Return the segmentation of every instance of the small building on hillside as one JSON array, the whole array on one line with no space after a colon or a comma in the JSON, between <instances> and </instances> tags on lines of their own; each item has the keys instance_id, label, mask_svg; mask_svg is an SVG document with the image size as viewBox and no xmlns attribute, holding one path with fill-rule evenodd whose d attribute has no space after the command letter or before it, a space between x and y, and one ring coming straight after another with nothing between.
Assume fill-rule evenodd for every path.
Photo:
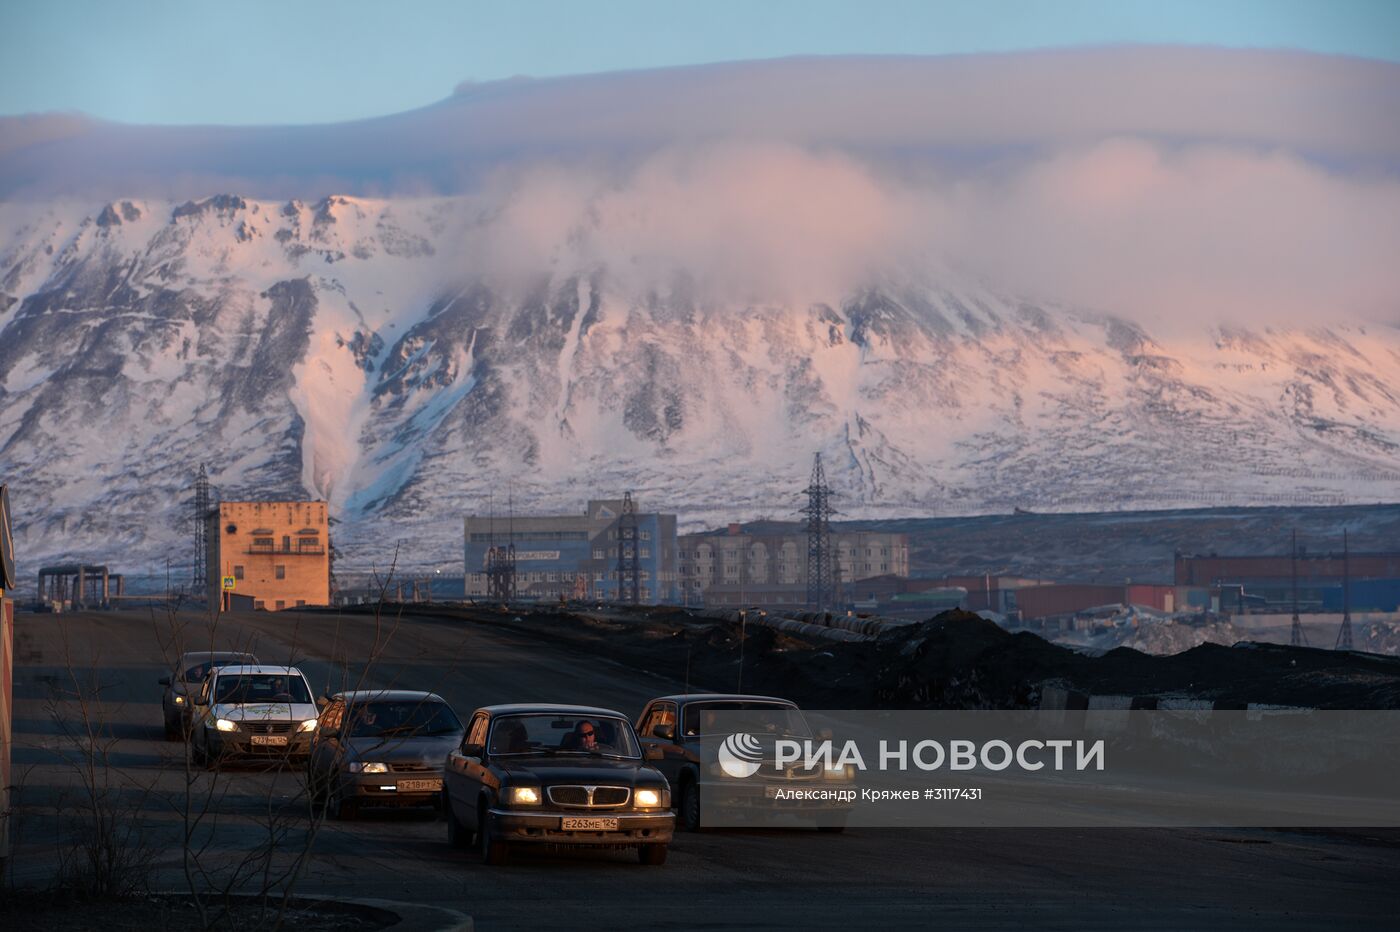
<instances>
[{"instance_id":1,"label":"small building on hillside","mask_svg":"<svg viewBox=\"0 0 1400 932\"><path fill-rule=\"evenodd\" d=\"M330 604L330 553L327 504L322 501L285 501L277 502L223 502L209 512L206 538L210 604L227 609L244 607L272 611L305 606L324 606Z\"/></svg>"}]
</instances>

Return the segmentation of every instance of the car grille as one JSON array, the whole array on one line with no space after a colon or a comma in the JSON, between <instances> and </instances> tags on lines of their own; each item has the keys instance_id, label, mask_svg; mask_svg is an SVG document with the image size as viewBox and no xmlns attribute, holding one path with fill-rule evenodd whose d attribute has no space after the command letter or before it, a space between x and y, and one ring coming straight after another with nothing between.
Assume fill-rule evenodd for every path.
<instances>
[{"instance_id":1,"label":"car grille","mask_svg":"<svg viewBox=\"0 0 1400 932\"><path fill-rule=\"evenodd\" d=\"M415 773L436 771L442 768L438 766L421 762L390 762L388 766L391 772Z\"/></svg>"},{"instance_id":2,"label":"car grille","mask_svg":"<svg viewBox=\"0 0 1400 932\"><path fill-rule=\"evenodd\" d=\"M820 778L823 774L823 769L819 767L810 768L799 765L790 765L781 769L766 764L760 770L760 774L771 779L788 780L810 780Z\"/></svg>"},{"instance_id":3,"label":"car grille","mask_svg":"<svg viewBox=\"0 0 1400 932\"><path fill-rule=\"evenodd\" d=\"M549 787L546 791L551 804L565 808L617 808L627 804L631 796L630 787L613 786L559 785Z\"/></svg>"},{"instance_id":4,"label":"car grille","mask_svg":"<svg viewBox=\"0 0 1400 932\"><path fill-rule=\"evenodd\" d=\"M292 732L298 723L290 722L277 722L245 721L240 723L241 730L248 733L260 735L271 734L287 734Z\"/></svg>"}]
</instances>

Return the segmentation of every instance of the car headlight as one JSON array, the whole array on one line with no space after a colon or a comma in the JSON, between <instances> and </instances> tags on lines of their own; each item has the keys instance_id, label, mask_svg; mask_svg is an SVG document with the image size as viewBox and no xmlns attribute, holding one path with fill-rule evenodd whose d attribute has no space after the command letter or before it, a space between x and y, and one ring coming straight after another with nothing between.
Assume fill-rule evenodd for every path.
<instances>
[{"instance_id":1,"label":"car headlight","mask_svg":"<svg viewBox=\"0 0 1400 932\"><path fill-rule=\"evenodd\" d=\"M541 801L541 796L539 788L531 786L514 786L509 788L507 799L510 806L532 806L539 805Z\"/></svg>"},{"instance_id":2,"label":"car headlight","mask_svg":"<svg viewBox=\"0 0 1400 932\"><path fill-rule=\"evenodd\" d=\"M318 723L318 719L310 719L301 722L299 729L300 732L311 732L315 730Z\"/></svg>"},{"instance_id":3,"label":"car headlight","mask_svg":"<svg viewBox=\"0 0 1400 932\"><path fill-rule=\"evenodd\" d=\"M220 718L215 721L215 728L221 732L232 732L237 730L238 726L234 721Z\"/></svg>"},{"instance_id":4,"label":"car headlight","mask_svg":"<svg viewBox=\"0 0 1400 932\"><path fill-rule=\"evenodd\" d=\"M381 762L360 762L356 761L347 764L347 771L352 772L367 773L371 774L388 772L388 765Z\"/></svg>"},{"instance_id":5,"label":"car headlight","mask_svg":"<svg viewBox=\"0 0 1400 932\"><path fill-rule=\"evenodd\" d=\"M665 795L663 791L655 788L640 788L636 791L635 798L636 805L640 808L654 808L662 806L666 801L664 797Z\"/></svg>"},{"instance_id":6,"label":"car headlight","mask_svg":"<svg viewBox=\"0 0 1400 932\"><path fill-rule=\"evenodd\" d=\"M173 700L175 705L183 705L185 702L185 698L180 695L176 695Z\"/></svg>"},{"instance_id":7,"label":"car headlight","mask_svg":"<svg viewBox=\"0 0 1400 932\"><path fill-rule=\"evenodd\" d=\"M855 767L851 764L836 766L826 768L824 772L824 778L830 780L853 780L855 776Z\"/></svg>"}]
</instances>

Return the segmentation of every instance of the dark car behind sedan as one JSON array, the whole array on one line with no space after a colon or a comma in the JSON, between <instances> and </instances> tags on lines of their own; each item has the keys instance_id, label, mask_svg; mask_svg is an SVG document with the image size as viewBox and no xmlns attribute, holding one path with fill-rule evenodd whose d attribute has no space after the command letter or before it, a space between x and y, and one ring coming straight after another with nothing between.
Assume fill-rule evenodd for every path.
<instances>
[{"instance_id":1,"label":"dark car behind sedan","mask_svg":"<svg viewBox=\"0 0 1400 932\"><path fill-rule=\"evenodd\" d=\"M590 707L537 704L489 706L475 711L462 744L448 756L444 776L444 798L450 843L463 848L475 841L484 862L499 865L516 845L635 847L643 864L664 864L674 827L669 788L662 774L646 762L631 723L618 712Z\"/></svg>"},{"instance_id":2,"label":"dark car behind sedan","mask_svg":"<svg viewBox=\"0 0 1400 932\"><path fill-rule=\"evenodd\" d=\"M432 692L404 690L360 690L332 695L318 722L307 764L307 779L313 801L325 805L333 818L352 819L362 806L393 806L436 805L440 802L444 760L461 743L465 728L444 699Z\"/></svg>"},{"instance_id":3,"label":"dark car behind sedan","mask_svg":"<svg viewBox=\"0 0 1400 932\"><path fill-rule=\"evenodd\" d=\"M715 724L723 714L744 713L765 721L765 731L801 738L810 736L810 729L797 705L788 699L759 695L699 693L658 697L647 704L636 722L642 746L655 754L657 766L673 788L680 827L690 832L701 829L701 785L707 781L702 771L702 740L715 737ZM731 808L749 807L770 814L780 812L808 820L823 832L842 832L851 803L832 799L777 803L768 791L779 786L790 788L819 785L828 789L848 789L854 785L854 771L845 767L830 770L797 763L778 771L769 763L742 784L727 784L726 791Z\"/></svg>"},{"instance_id":4,"label":"dark car behind sedan","mask_svg":"<svg viewBox=\"0 0 1400 932\"><path fill-rule=\"evenodd\" d=\"M257 658L252 653L227 651L197 651L183 653L177 661L171 675L161 678L158 683L165 687L162 696L162 706L165 736L167 740L176 740L189 733L191 707L209 673L218 666L230 664L258 664Z\"/></svg>"}]
</instances>

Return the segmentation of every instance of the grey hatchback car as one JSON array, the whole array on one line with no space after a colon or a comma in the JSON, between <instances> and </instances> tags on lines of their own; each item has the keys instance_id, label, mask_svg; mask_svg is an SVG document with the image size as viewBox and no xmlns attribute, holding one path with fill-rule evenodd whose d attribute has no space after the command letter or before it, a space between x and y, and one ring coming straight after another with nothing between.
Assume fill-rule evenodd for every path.
<instances>
[{"instance_id":1,"label":"grey hatchback car","mask_svg":"<svg viewBox=\"0 0 1400 932\"><path fill-rule=\"evenodd\" d=\"M463 738L464 726L444 699L432 692L404 690L362 690L343 692L330 697L317 725L307 763L307 784L312 803L326 806L330 815L340 819L354 818L361 806L439 805L441 797L444 760Z\"/></svg>"}]
</instances>

